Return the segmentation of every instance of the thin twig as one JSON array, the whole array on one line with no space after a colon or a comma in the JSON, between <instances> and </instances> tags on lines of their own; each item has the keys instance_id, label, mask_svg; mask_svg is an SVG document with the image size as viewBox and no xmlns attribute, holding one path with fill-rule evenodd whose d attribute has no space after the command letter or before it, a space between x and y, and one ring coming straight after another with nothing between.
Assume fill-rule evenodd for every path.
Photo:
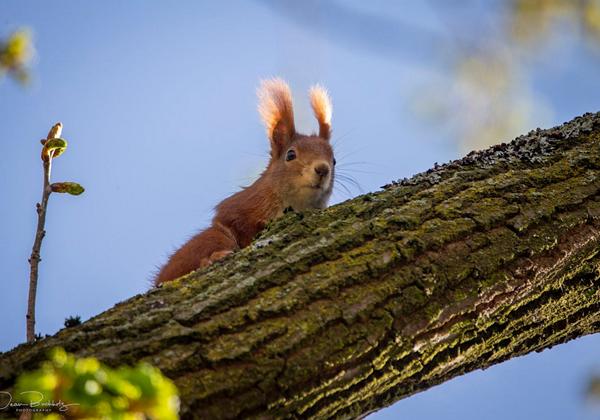
<instances>
[{"instance_id":1,"label":"thin twig","mask_svg":"<svg viewBox=\"0 0 600 420\"><path fill-rule=\"evenodd\" d=\"M35 339L35 308L38 274L38 267L41 260L40 253L42 242L45 235L45 222L48 200L51 193L50 181L53 153L55 152L51 151L47 159L43 159L43 164L44 176L42 198L41 203L36 203L36 208L38 216L37 229L31 255L29 259L30 267L30 279L28 301L28 308L26 317L27 337L27 342L33 342ZM62 130L62 124L59 122L52 127L48 134L46 141L51 139L60 137Z\"/></svg>"}]
</instances>

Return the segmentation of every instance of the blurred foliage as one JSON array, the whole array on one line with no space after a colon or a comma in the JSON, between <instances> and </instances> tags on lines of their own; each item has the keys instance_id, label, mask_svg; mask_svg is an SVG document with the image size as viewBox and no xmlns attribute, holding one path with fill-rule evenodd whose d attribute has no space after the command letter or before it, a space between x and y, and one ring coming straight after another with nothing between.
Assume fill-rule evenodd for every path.
<instances>
[{"instance_id":1,"label":"blurred foliage","mask_svg":"<svg viewBox=\"0 0 600 420\"><path fill-rule=\"evenodd\" d=\"M22 84L29 82L29 74L27 67L33 55L33 46L30 32L26 30L18 30L12 34L4 41L0 41L0 76L7 74L13 77Z\"/></svg>"},{"instance_id":2,"label":"blurred foliage","mask_svg":"<svg viewBox=\"0 0 600 420\"><path fill-rule=\"evenodd\" d=\"M593 376L589 381L587 387L587 396L592 399L598 401L600 401L600 376Z\"/></svg>"},{"instance_id":3,"label":"blurred foliage","mask_svg":"<svg viewBox=\"0 0 600 420\"><path fill-rule=\"evenodd\" d=\"M435 124L445 126L456 135L463 153L472 149L481 149L501 141L508 141L526 130L551 118L552 106L531 87L530 75L536 68L535 61L544 51L544 47L568 37L585 43L595 55L600 51L600 0L514 0L504 2L492 17L486 31L469 31L471 26L452 22L450 33L454 36L452 53L448 57L451 70L449 78L443 76L432 83L425 83L415 90L413 105L418 114ZM441 9L445 6L438 1L434 8Z\"/></svg>"},{"instance_id":4,"label":"blurred foliage","mask_svg":"<svg viewBox=\"0 0 600 420\"><path fill-rule=\"evenodd\" d=\"M36 404L37 408L53 409L52 413L34 414L38 416L42 415L47 419L71 418L90 419L142 419L146 418L170 420L178 418L179 401L176 386L157 369L145 363L140 363L135 367L123 367L112 369L102 364L96 358L77 358L60 348L56 348L51 351L50 360L43 363L37 371L22 374L17 381L15 393L17 401L27 404Z\"/></svg>"},{"instance_id":5,"label":"blurred foliage","mask_svg":"<svg viewBox=\"0 0 600 420\"><path fill-rule=\"evenodd\" d=\"M561 22L573 24L575 29L579 28L584 36L595 42L600 41L600 1L596 0L514 0L512 4L511 31L514 38L521 42L539 42L552 30L554 25Z\"/></svg>"}]
</instances>

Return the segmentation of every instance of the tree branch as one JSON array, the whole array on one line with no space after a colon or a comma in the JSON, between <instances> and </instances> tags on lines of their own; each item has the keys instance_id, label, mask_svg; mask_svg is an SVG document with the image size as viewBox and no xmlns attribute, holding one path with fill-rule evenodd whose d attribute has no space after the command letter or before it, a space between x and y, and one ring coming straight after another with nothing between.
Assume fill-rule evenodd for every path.
<instances>
[{"instance_id":1,"label":"tree branch","mask_svg":"<svg viewBox=\"0 0 600 420\"><path fill-rule=\"evenodd\" d=\"M146 360L159 368L180 387L184 417L202 418L357 417L459 375L600 330L600 114L587 114L555 129L534 131L511 142L463 158L322 211L287 215L273 224L253 245L202 271L130 299L78 326L0 355L0 390L10 389L20 371L33 369L51 347L60 345L79 355L94 355L112 365Z\"/></svg>"},{"instance_id":2,"label":"tree branch","mask_svg":"<svg viewBox=\"0 0 600 420\"><path fill-rule=\"evenodd\" d=\"M32 343L35 339L35 310L38 275L38 267L41 260L40 253L43 239L45 235L45 222L48 200L52 191L50 185L52 162L54 155L54 151L50 151L46 156L42 151L43 171L43 189L41 202L36 204L36 209L38 217L36 233L31 255L29 259L30 267L30 276L28 300L28 308L26 318L27 341ZM51 139L60 138L62 131L62 124L59 122L51 128L45 140L42 140L42 144Z\"/></svg>"}]
</instances>

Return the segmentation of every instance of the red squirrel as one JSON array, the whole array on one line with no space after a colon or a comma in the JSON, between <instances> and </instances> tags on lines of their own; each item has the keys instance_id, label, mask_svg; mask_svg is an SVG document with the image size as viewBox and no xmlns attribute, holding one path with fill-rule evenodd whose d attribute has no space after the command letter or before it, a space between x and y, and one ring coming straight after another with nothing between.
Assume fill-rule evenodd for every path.
<instances>
[{"instance_id":1,"label":"red squirrel","mask_svg":"<svg viewBox=\"0 0 600 420\"><path fill-rule=\"evenodd\" d=\"M268 222L281 216L288 207L298 212L310 208L325 208L333 188L335 160L333 150L330 143L332 106L327 90L318 85L312 87L309 92L311 105L319 126L319 134L303 135L295 131L291 91L286 82L277 78L262 82L258 90L259 111L270 142L270 160L266 169L254 183L222 201L216 207L216 213L212 221L212 225L192 238L173 254L160 271L154 282L157 286L185 275L196 269L206 267L236 250L246 247Z\"/></svg>"}]
</instances>

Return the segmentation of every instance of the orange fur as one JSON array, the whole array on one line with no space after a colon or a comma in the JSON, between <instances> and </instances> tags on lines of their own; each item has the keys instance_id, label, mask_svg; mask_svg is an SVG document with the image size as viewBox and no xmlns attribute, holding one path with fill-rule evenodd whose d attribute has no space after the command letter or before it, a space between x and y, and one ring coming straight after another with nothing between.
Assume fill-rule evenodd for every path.
<instances>
[{"instance_id":1,"label":"orange fur","mask_svg":"<svg viewBox=\"0 0 600 420\"><path fill-rule=\"evenodd\" d=\"M312 108L313 108L314 114L319 123L319 136L326 139L329 139L331 134L331 128L332 106L330 97L326 89L319 85L315 85L310 90L309 94Z\"/></svg>"},{"instance_id":2,"label":"orange fur","mask_svg":"<svg viewBox=\"0 0 600 420\"><path fill-rule=\"evenodd\" d=\"M293 112L293 103L290 89L286 82L279 78L275 78L267 80L263 80L257 92L259 103L258 109L266 129L268 138L271 140L272 151L279 152L283 146L282 138L290 137L295 134L295 128Z\"/></svg>"},{"instance_id":3,"label":"orange fur","mask_svg":"<svg viewBox=\"0 0 600 420\"><path fill-rule=\"evenodd\" d=\"M254 183L224 200L218 205L211 226L195 236L174 253L160 271L155 280L156 285L178 278L196 269L205 267L238 249L248 246L256 235L271 220L282 215L285 209L290 207L299 211L309 208L324 208L331 194L334 177L334 162L333 151L329 143L331 111L331 102L325 90L319 87L313 88L310 93L312 106L320 126L327 125L327 132L320 128L320 136L306 136L295 132L291 92L287 84L280 78L263 81L258 91L259 101L259 111L265 125L271 144L271 158L266 169ZM292 151L294 158L289 158Z\"/></svg>"}]
</instances>

